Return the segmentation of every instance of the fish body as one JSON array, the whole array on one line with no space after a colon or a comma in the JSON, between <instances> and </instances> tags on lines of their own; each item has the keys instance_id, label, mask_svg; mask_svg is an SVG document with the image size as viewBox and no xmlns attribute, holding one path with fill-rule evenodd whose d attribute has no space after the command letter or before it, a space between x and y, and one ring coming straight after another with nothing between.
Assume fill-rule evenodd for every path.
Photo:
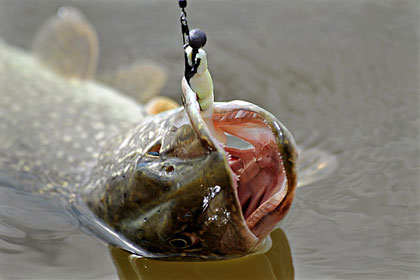
<instances>
[{"instance_id":1,"label":"fish body","mask_svg":"<svg viewBox=\"0 0 420 280\"><path fill-rule=\"evenodd\" d=\"M48 193L55 193L68 196L75 192L87 179L94 164L107 139L112 135L144 118L145 113L140 105L107 87L91 81L84 81L66 78L51 71L40 62L36 57L8 45L0 40L0 169L2 181L6 182L14 187L33 192Z\"/></svg>"},{"instance_id":2,"label":"fish body","mask_svg":"<svg viewBox=\"0 0 420 280\"><path fill-rule=\"evenodd\" d=\"M263 247L269 234L289 210L295 193L297 152L293 138L286 128L270 113L253 104L241 101L214 104L211 117L203 120L197 99L197 94L183 78L184 106L155 115L148 115L141 105L108 87L85 78L88 73L92 73L92 64L97 61L89 58L92 53L92 28L85 27L87 21L74 10L65 10L46 25L33 55L0 42L0 184L36 194L51 197L65 203L86 230L109 243L145 257L167 259L204 260L227 259L254 253ZM77 55L86 54L87 66L64 56L72 52ZM210 120L216 131L225 135L228 142L222 144L207 124ZM79 49L73 46L81 39L84 43ZM240 141L247 145L236 145ZM49 53L55 58L50 60Z\"/></svg>"}]
</instances>

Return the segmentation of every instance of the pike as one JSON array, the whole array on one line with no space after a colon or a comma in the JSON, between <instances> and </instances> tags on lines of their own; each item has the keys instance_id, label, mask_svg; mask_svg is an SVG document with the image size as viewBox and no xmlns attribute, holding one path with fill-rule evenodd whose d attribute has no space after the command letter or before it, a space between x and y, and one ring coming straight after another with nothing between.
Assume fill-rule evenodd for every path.
<instances>
[{"instance_id":1,"label":"pike","mask_svg":"<svg viewBox=\"0 0 420 280\"><path fill-rule=\"evenodd\" d=\"M113 88L92 80L95 74L98 50L94 29L76 9L66 8L44 26L35 44L34 56L0 41L0 185L56 199L68 206L85 230L111 244L148 258L196 260L228 259L256 252L268 244L269 234L290 209L297 184L296 173L297 151L292 135L272 114L253 104L243 101L211 102L211 114L203 114L193 80L182 79L184 106L176 108L170 101L149 102L145 107L116 91L129 92L132 87L126 82L121 84L121 75L134 77L138 101L157 94L163 73L152 66L121 69L117 75L105 75L97 79L114 86ZM172 109L153 115L147 113L156 112L156 103ZM139 83L143 76L151 74L151 85Z\"/></svg>"}]
</instances>

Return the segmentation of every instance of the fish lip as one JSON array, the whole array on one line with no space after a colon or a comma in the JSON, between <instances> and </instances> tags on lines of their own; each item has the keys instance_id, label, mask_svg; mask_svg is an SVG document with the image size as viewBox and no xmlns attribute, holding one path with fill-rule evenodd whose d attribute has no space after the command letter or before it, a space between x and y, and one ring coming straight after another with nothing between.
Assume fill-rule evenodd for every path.
<instances>
[{"instance_id":1,"label":"fish lip","mask_svg":"<svg viewBox=\"0 0 420 280\"><path fill-rule=\"evenodd\" d=\"M271 212L267 213L254 222L254 226L257 230L252 231L248 226L245 218L241 210L241 222L244 227L240 230L247 240L257 240L261 241L272 231L277 223L283 218L290 208L294 195L297 182L296 168L297 154L297 149L293 137L286 127L273 115L259 106L245 101L236 100L226 103L214 102L214 112L219 113L240 110L256 113L261 117L266 125L270 128L276 142L278 150L282 156L282 162L285 170L287 189L281 200ZM196 98L196 93L193 91L184 77L182 81L182 88L184 95L183 103L190 120L192 126L203 145L210 151L217 152L223 156L225 165L231 176L231 186L236 198L236 207L242 208L239 201L238 193L236 189L236 182L235 175L230 166L228 160L227 155L224 149L211 133L206 124L201 116L199 105ZM254 242L250 242L254 248L259 245ZM265 225L271 223L271 227L264 227Z\"/></svg>"}]
</instances>

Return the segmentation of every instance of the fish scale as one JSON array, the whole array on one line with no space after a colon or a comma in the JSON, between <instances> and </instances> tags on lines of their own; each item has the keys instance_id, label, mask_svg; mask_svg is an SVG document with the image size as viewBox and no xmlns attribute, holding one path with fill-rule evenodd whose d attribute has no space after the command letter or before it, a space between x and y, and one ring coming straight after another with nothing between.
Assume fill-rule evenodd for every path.
<instances>
[{"instance_id":1,"label":"fish scale","mask_svg":"<svg viewBox=\"0 0 420 280\"><path fill-rule=\"evenodd\" d=\"M0 87L1 91L0 100L0 117L2 125L0 127L0 149L2 170L7 170L6 176L13 178L14 186L25 190L63 194L68 195L72 189L79 187L86 178L77 171L81 169L89 170L93 162L97 160L100 150L103 146L105 138L97 135L112 135L123 128L142 119L144 114L141 106L125 97L116 94L109 89L89 81L85 82L66 79L49 71L35 58L0 41ZM36 179L28 183L19 178L23 175L28 176L32 174ZM74 132L74 127L79 127L78 132Z\"/></svg>"}]
</instances>

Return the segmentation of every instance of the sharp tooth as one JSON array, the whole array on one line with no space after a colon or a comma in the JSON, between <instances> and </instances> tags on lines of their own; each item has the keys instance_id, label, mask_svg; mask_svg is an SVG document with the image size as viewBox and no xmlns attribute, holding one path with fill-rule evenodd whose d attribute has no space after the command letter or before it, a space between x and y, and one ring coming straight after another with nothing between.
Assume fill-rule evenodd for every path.
<instances>
[{"instance_id":1,"label":"sharp tooth","mask_svg":"<svg viewBox=\"0 0 420 280\"><path fill-rule=\"evenodd\" d=\"M246 114L246 112L242 110L238 111L238 113L236 114L236 118L243 118Z\"/></svg>"},{"instance_id":2,"label":"sharp tooth","mask_svg":"<svg viewBox=\"0 0 420 280\"><path fill-rule=\"evenodd\" d=\"M257 114L255 113L254 112L252 117L255 118L256 118Z\"/></svg>"},{"instance_id":3,"label":"sharp tooth","mask_svg":"<svg viewBox=\"0 0 420 280\"><path fill-rule=\"evenodd\" d=\"M226 114L223 114L219 120L220 121L222 121L226 119Z\"/></svg>"},{"instance_id":4,"label":"sharp tooth","mask_svg":"<svg viewBox=\"0 0 420 280\"><path fill-rule=\"evenodd\" d=\"M214 121L219 121L221 119L222 115L216 114L214 117Z\"/></svg>"},{"instance_id":5,"label":"sharp tooth","mask_svg":"<svg viewBox=\"0 0 420 280\"><path fill-rule=\"evenodd\" d=\"M231 120L235 118L235 114L233 113L234 114L229 114L229 120Z\"/></svg>"}]
</instances>

